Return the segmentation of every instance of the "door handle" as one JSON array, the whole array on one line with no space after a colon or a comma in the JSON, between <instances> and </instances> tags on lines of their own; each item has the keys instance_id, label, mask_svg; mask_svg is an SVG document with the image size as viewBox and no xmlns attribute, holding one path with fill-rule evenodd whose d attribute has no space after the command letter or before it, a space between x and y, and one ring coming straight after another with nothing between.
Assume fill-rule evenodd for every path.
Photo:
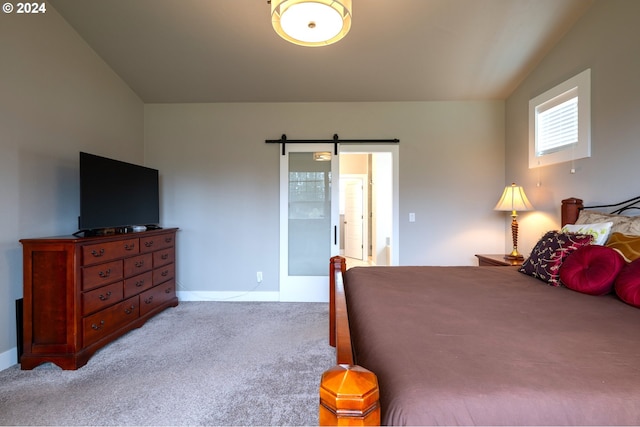
<instances>
[{"instance_id":1,"label":"door handle","mask_svg":"<svg viewBox=\"0 0 640 427\"><path fill-rule=\"evenodd\" d=\"M334 225L334 245L337 245L337 226Z\"/></svg>"}]
</instances>

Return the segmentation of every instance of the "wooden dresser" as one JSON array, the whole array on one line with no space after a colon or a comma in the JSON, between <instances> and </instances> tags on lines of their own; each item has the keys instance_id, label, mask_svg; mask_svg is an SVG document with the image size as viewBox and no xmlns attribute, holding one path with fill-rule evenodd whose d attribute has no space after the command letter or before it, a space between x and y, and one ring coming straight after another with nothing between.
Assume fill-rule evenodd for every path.
<instances>
[{"instance_id":1,"label":"wooden dresser","mask_svg":"<svg viewBox=\"0 0 640 427\"><path fill-rule=\"evenodd\" d=\"M52 362L64 369L76 369L84 365L97 350L129 331L140 326L147 320L167 307L178 305L175 283L175 240L177 228L94 237L59 237L23 239L24 300L23 317L23 353L20 360L22 369L31 369L44 362Z\"/></svg>"}]
</instances>

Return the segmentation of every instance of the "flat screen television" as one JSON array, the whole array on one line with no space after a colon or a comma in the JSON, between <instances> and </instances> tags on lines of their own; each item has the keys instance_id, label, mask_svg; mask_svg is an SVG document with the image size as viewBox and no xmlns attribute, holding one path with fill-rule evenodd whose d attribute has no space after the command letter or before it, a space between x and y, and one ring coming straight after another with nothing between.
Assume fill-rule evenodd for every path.
<instances>
[{"instance_id":1,"label":"flat screen television","mask_svg":"<svg viewBox=\"0 0 640 427\"><path fill-rule=\"evenodd\" d=\"M80 152L79 160L80 188L80 202L79 233L92 234L99 234L100 230L115 229L127 229L134 226L146 226L150 228L159 228L159 177L158 170L83 152Z\"/></svg>"}]
</instances>

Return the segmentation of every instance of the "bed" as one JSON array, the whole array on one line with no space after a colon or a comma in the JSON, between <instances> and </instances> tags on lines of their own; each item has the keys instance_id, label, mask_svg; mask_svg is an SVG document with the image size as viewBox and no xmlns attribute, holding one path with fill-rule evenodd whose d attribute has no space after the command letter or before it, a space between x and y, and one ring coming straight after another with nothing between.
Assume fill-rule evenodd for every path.
<instances>
[{"instance_id":1,"label":"bed","mask_svg":"<svg viewBox=\"0 0 640 427\"><path fill-rule=\"evenodd\" d=\"M640 239L640 217L591 213L589 218L580 199L573 198L562 201L562 230L552 235L566 244L555 250L558 259L549 258L551 232L542 237L523 267L357 267L347 270L343 257L330 259L330 343L336 347L336 365L323 374L320 386L319 424L323 425L640 425ZM595 242L600 236L599 226L608 227L607 241ZM552 277L544 277L549 264L555 264ZM629 209L634 199L623 202L623 210Z\"/></svg>"}]
</instances>

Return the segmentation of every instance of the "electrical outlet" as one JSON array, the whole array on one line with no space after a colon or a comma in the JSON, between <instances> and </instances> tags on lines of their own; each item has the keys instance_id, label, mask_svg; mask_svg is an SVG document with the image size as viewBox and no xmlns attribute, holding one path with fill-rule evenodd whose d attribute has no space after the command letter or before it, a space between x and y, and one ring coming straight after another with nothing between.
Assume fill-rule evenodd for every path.
<instances>
[{"instance_id":1,"label":"electrical outlet","mask_svg":"<svg viewBox=\"0 0 640 427\"><path fill-rule=\"evenodd\" d=\"M415 220L415 213L409 213L409 222L415 222L416 218Z\"/></svg>"},{"instance_id":2,"label":"electrical outlet","mask_svg":"<svg viewBox=\"0 0 640 427\"><path fill-rule=\"evenodd\" d=\"M263 281L263 273L260 271L258 271L256 276L257 278L257 282L260 283Z\"/></svg>"}]
</instances>

